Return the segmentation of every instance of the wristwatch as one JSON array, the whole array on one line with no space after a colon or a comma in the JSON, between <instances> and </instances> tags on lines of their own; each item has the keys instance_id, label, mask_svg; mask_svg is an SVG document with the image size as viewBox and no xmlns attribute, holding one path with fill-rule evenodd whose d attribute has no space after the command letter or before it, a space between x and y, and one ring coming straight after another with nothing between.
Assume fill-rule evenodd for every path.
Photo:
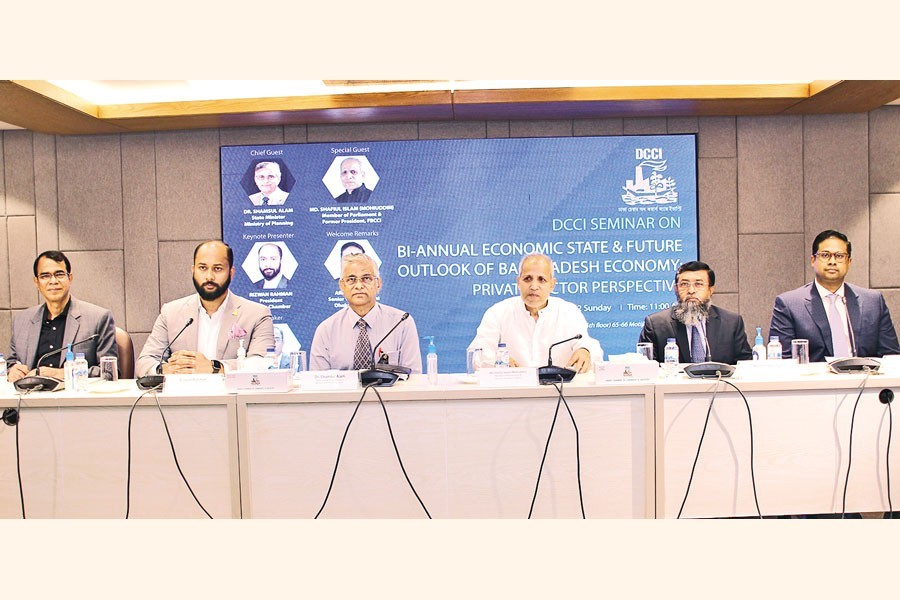
<instances>
[{"instance_id":1,"label":"wristwatch","mask_svg":"<svg viewBox=\"0 0 900 600\"><path fill-rule=\"evenodd\" d=\"M213 359L212 361L211 359L212 369L212 373L216 374L221 372L223 368L223 367L222 363L218 360Z\"/></svg>"}]
</instances>

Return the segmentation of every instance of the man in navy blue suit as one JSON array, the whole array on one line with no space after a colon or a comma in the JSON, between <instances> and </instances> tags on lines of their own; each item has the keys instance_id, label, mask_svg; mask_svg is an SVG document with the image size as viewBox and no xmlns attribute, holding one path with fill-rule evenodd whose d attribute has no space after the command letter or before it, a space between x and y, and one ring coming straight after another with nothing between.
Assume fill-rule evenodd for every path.
<instances>
[{"instance_id":1,"label":"man in navy blue suit","mask_svg":"<svg viewBox=\"0 0 900 600\"><path fill-rule=\"evenodd\" d=\"M846 235L834 230L827 230L818 234L813 242L810 264L815 274L814 282L780 295L775 300L769 334L778 335L783 349L783 356L790 356L792 339L809 339L810 362L823 361L828 357L842 357L853 356L876 357L900 353L900 345L885 300L880 292L845 283L845 278L851 263L851 244Z\"/></svg>"}]
</instances>

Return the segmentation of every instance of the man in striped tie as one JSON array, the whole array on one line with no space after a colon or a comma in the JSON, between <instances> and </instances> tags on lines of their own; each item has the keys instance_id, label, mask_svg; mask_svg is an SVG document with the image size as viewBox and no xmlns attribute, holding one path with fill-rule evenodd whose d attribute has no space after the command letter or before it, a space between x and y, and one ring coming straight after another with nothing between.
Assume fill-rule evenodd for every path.
<instances>
[{"instance_id":1,"label":"man in striped tie","mask_svg":"<svg viewBox=\"0 0 900 600\"><path fill-rule=\"evenodd\" d=\"M386 335L402 318L405 312L377 302L377 296L382 286L378 265L371 256L364 254L347 254L342 259L342 270L339 285L348 305L321 323L317 328L310 348L310 370L330 370L367 369L372 367L372 360L410 368L413 373L422 373L422 362L416 325L412 317L406 318L394 331Z\"/></svg>"},{"instance_id":2,"label":"man in striped tie","mask_svg":"<svg viewBox=\"0 0 900 600\"><path fill-rule=\"evenodd\" d=\"M738 314L710 304L715 288L715 274L708 264L697 260L682 264L676 273L674 286L677 300L675 306L647 316L638 341L653 343L655 360L662 362L664 355L664 347L668 338L675 338L679 348L679 363L693 363L711 361L734 364L739 360L751 359L752 354L748 342L742 317Z\"/></svg>"},{"instance_id":3,"label":"man in striped tie","mask_svg":"<svg viewBox=\"0 0 900 600\"><path fill-rule=\"evenodd\" d=\"M814 272L814 281L794 290L779 295L775 300L770 328L770 335L778 335L783 348L783 357L790 357L792 339L809 339L809 361L825 361L827 356L836 358L853 356L874 357L900 353L900 347L890 314L881 292L846 283L845 278L852 263L851 244L846 234L833 230L824 230L813 241L810 265Z\"/></svg>"}]
</instances>

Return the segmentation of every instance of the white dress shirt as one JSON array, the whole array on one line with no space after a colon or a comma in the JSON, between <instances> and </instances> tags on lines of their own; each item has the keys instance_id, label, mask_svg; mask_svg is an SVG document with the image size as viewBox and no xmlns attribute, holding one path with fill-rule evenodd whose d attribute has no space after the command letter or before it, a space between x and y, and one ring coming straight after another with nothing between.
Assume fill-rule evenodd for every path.
<instances>
[{"instance_id":1,"label":"white dress shirt","mask_svg":"<svg viewBox=\"0 0 900 600\"><path fill-rule=\"evenodd\" d=\"M223 302L213 315L209 315L198 297L198 331L197 350L210 360L215 359L216 357L218 339L222 321L225 312L224 308L228 303L228 297L231 291L228 291Z\"/></svg>"},{"instance_id":2,"label":"white dress shirt","mask_svg":"<svg viewBox=\"0 0 900 600\"><path fill-rule=\"evenodd\" d=\"M581 334L583 338L561 344L553 348L552 356L554 366L565 366L575 351L581 348L589 350L591 362L602 361L603 351L599 342L589 336L586 320L576 304L554 297L549 297L547 306L539 311L537 321L531 316L521 297L511 297L496 303L485 312L474 339L469 345L469 349L482 348L482 367L494 367L498 343L506 343L510 357L523 367L539 367L547 364L549 346L557 342Z\"/></svg>"}]
</instances>

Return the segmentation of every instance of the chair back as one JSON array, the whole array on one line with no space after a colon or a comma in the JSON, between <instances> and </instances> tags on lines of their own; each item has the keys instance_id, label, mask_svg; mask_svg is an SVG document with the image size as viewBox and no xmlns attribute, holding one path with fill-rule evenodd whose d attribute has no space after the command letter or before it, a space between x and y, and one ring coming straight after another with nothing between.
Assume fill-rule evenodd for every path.
<instances>
[{"instance_id":1,"label":"chair back","mask_svg":"<svg viewBox=\"0 0 900 600\"><path fill-rule=\"evenodd\" d=\"M115 335L118 348L118 364L119 378L124 379L134 379L134 373L135 363L133 342L129 333L117 326Z\"/></svg>"}]
</instances>

